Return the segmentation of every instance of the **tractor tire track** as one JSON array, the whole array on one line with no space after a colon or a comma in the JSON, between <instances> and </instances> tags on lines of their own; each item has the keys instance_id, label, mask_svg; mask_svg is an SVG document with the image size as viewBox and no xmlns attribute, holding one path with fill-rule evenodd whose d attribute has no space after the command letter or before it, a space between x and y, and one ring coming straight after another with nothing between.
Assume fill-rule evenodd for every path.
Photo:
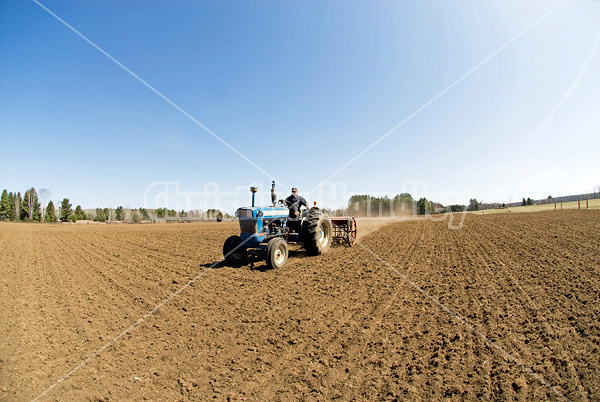
<instances>
[{"instance_id":1,"label":"tractor tire track","mask_svg":"<svg viewBox=\"0 0 600 402\"><path fill-rule=\"evenodd\" d=\"M294 377L294 373L287 369L289 361L297 361L302 356L309 356L308 362L310 369L301 376L298 380L307 382L299 387L308 393L322 398L323 376L328 374L332 365L340 360L348 347L349 338L354 339L356 333L360 332L359 327L372 316L378 305L371 307L370 303L375 297L381 298L381 290L376 295L366 292L350 292L346 289L342 293L342 299L338 301L332 309L319 309L319 321L327 323L331 312L345 311L340 320L336 320L334 329L322 340L316 340L316 344L307 343L302 350L290 350L288 354L281 356L277 364L273 364L273 369L264 376L267 381L273 379L268 377L276 372L279 377ZM405 261L415 251L424 235L424 230L421 226L420 238L416 238L409 244L409 249L405 254ZM276 396L272 391L266 392L262 391L256 395L257 399L263 400ZM358 255L353 258L360 260L366 257L364 251L358 248L353 248L353 253ZM256 390L252 389L249 395L254 395ZM331 351L332 346L339 350ZM345 250L341 248L340 257ZM383 274L388 275L384 270Z\"/></svg>"}]
</instances>

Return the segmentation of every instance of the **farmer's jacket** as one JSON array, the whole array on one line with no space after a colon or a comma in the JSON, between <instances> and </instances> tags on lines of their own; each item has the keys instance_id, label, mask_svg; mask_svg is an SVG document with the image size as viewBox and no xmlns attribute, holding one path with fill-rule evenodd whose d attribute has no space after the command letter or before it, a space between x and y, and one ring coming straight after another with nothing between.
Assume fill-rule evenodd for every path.
<instances>
[{"instance_id":1,"label":"farmer's jacket","mask_svg":"<svg viewBox=\"0 0 600 402\"><path fill-rule=\"evenodd\" d=\"M305 198L302 198L304 197L298 195L294 196L295 195L290 195L285 199L285 203L291 211L292 210L299 211L301 206L303 206L303 204L306 208L310 208Z\"/></svg>"}]
</instances>

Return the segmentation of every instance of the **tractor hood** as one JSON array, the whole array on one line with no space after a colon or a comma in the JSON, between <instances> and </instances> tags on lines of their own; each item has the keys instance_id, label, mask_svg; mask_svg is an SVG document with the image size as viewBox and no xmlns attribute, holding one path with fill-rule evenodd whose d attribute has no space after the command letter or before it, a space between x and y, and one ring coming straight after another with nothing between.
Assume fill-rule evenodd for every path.
<instances>
[{"instance_id":1,"label":"tractor hood","mask_svg":"<svg viewBox=\"0 0 600 402\"><path fill-rule=\"evenodd\" d=\"M259 234L263 232L263 228L273 221L279 219L287 219L289 216L289 211L287 207L283 206L270 207L242 207L237 210L236 213L240 223L241 237L243 241L246 238L250 235Z\"/></svg>"},{"instance_id":2,"label":"tractor hood","mask_svg":"<svg viewBox=\"0 0 600 402\"><path fill-rule=\"evenodd\" d=\"M242 207L237 210L236 215L240 218L271 218L277 218L288 217L289 211L287 207L281 206L272 207Z\"/></svg>"}]
</instances>

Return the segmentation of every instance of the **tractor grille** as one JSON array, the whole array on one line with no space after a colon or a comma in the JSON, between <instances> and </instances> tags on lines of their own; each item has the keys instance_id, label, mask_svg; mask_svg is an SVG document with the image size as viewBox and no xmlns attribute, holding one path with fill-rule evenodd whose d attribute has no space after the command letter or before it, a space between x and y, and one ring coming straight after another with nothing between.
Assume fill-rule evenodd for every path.
<instances>
[{"instance_id":1,"label":"tractor grille","mask_svg":"<svg viewBox=\"0 0 600 402\"><path fill-rule=\"evenodd\" d=\"M240 227L241 233L256 233L256 221L252 218L241 218L240 221Z\"/></svg>"},{"instance_id":2,"label":"tractor grille","mask_svg":"<svg viewBox=\"0 0 600 402\"><path fill-rule=\"evenodd\" d=\"M256 220L253 216L253 212L252 209L244 208L240 208L237 212L240 224L241 233L256 233Z\"/></svg>"},{"instance_id":3,"label":"tractor grille","mask_svg":"<svg viewBox=\"0 0 600 402\"><path fill-rule=\"evenodd\" d=\"M238 217L241 218L251 218L253 217L253 213L251 209L243 208L239 208L238 211Z\"/></svg>"}]
</instances>

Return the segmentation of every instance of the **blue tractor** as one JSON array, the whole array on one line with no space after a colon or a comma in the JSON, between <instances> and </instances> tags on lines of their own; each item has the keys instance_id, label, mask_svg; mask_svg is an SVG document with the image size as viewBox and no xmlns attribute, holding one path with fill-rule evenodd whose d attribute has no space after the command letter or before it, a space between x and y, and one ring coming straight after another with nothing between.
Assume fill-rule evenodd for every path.
<instances>
[{"instance_id":1,"label":"blue tractor","mask_svg":"<svg viewBox=\"0 0 600 402\"><path fill-rule=\"evenodd\" d=\"M271 192L272 206L258 207L254 204L257 187L251 187L252 197L252 206L238 208L236 213L240 226L240 235L233 235L226 240L223 247L224 259L230 264L238 266L244 264L247 260L249 250L258 250L264 254L267 266L271 268L280 268L287 262L289 251L288 243L302 245L308 255L313 256L319 255L327 251L331 246L334 232L331 220L324 211L315 206L300 213L300 217L291 217L289 209L281 200L277 201L275 182L273 182Z\"/></svg>"}]
</instances>

